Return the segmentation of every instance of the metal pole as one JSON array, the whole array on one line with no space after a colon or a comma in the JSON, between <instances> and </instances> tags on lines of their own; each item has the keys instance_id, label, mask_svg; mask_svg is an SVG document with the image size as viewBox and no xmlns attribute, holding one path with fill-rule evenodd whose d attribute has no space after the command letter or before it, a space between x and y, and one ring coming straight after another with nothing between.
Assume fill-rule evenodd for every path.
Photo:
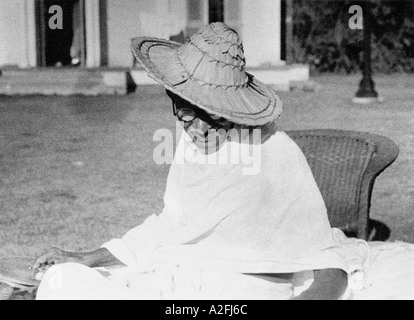
<instances>
[{"instance_id":1,"label":"metal pole","mask_svg":"<svg viewBox=\"0 0 414 320\"><path fill-rule=\"evenodd\" d=\"M286 60L287 64L291 64L294 62L293 51L293 43L294 39L293 34L293 15L294 13L293 0L286 0L286 18L285 22L286 26Z\"/></svg>"},{"instance_id":2,"label":"metal pole","mask_svg":"<svg viewBox=\"0 0 414 320\"><path fill-rule=\"evenodd\" d=\"M371 42L372 36L370 18L370 1L362 1L363 15L363 23L364 27L363 34L364 57L363 68L363 78L360 84L359 89L356 94L356 98L378 99L378 94L375 89L375 84L372 78L371 53Z\"/></svg>"}]
</instances>

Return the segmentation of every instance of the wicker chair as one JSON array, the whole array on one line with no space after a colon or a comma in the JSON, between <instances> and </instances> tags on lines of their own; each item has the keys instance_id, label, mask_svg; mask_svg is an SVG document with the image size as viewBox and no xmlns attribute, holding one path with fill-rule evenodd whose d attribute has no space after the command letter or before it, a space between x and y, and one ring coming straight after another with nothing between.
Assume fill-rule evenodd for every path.
<instances>
[{"instance_id":1,"label":"wicker chair","mask_svg":"<svg viewBox=\"0 0 414 320\"><path fill-rule=\"evenodd\" d=\"M395 161L399 152L398 146L391 140L382 136L361 132L323 129L313 130L285 131L299 145L307 159L326 204L331 225L341 229L346 233L359 238L368 239L369 235L369 215L372 191L376 177Z\"/></svg>"}]
</instances>

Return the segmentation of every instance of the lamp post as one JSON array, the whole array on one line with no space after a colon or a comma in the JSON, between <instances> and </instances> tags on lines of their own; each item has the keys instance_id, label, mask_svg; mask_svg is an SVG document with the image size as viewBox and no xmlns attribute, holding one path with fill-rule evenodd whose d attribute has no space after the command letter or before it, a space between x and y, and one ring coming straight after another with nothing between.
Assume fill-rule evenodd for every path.
<instances>
[{"instance_id":1,"label":"lamp post","mask_svg":"<svg viewBox=\"0 0 414 320\"><path fill-rule=\"evenodd\" d=\"M363 77L360 83L359 89L356 94L355 98L352 100L356 103L370 103L374 102L379 101L378 94L375 89L375 84L372 78L371 53L371 45L372 33L370 19L370 1L362 1L363 15L363 37L364 57L362 73L363 73Z\"/></svg>"},{"instance_id":2,"label":"lamp post","mask_svg":"<svg viewBox=\"0 0 414 320\"><path fill-rule=\"evenodd\" d=\"M285 19L286 31L285 35L286 39L285 41L286 43L286 60L287 64L292 64L294 63L293 54L293 44L294 40L293 31L293 15L294 13L293 0L286 0L286 15Z\"/></svg>"}]
</instances>

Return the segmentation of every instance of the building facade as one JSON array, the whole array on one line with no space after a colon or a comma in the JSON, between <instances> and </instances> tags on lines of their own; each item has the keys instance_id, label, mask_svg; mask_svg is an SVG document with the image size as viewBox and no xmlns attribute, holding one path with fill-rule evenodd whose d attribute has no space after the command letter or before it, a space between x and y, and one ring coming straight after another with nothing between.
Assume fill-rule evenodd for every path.
<instances>
[{"instance_id":1,"label":"building facade","mask_svg":"<svg viewBox=\"0 0 414 320\"><path fill-rule=\"evenodd\" d=\"M3 77L0 77L0 94L47 92L53 94L65 94L78 93L79 88L87 86L88 76L93 83L103 82L94 93L106 92L104 86L115 86L113 92L124 92L126 71L136 84L149 84L153 81L137 66L130 50L130 42L133 37L144 36L164 38L183 42L203 26L211 22L220 21L226 23L238 31L243 41L248 68L255 69L254 74L265 83L287 89L291 80L307 80L309 73L308 68L299 67L293 71L285 67L282 58L282 0L75 0L0 0L0 67L3 71ZM68 79L73 79L73 86L67 83ZM48 89L43 84L50 81Z\"/></svg>"},{"instance_id":2,"label":"building facade","mask_svg":"<svg viewBox=\"0 0 414 320\"><path fill-rule=\"evenodd\" d=\"M202 26L213 21L223 21L236 29L240 34L245 44L246 55L250 66L271 65L279 65L281 53L280 37L281 24L280 11L280 0L215 0L57 0L0 0L0 66L17 66L21 68L68 65L68 58L76 42L79 52L71 54L80 60L81 66L92 68L103 66L116 67L131 67L133 62L129 48L130 39L137 36L149 36L165 38L178 37L188 37ZM49 25L59 23L59 13L54 6L61 6L62 28L51 29Z\"/></svg>"}]
</instances>

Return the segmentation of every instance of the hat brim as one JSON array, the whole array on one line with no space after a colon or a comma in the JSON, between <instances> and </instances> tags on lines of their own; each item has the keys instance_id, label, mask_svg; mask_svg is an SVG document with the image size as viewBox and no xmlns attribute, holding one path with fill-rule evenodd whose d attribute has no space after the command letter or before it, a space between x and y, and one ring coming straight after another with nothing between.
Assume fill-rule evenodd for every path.
<instances>
[{"instance_id":1,"label":"hat brim","mask_svg":"<svg viewBox=\"0 0 414 320\"><path fill-rule=\"evenodd\" d=\"M172 41L156 38L140 37L132 40L131 49L136 58L151 78L167 89L200 108L210 113L217 115L237 124L252 126L258 126L267 124L276 120L282 114L282 103L278 95L272 90L259 81L253 76L247 73L249 80L246 84L238 86L220 86L204 83L199 80L195 79L186 71L179 58L178 51L182 44Z\"/></svg>"}]
</instances>

